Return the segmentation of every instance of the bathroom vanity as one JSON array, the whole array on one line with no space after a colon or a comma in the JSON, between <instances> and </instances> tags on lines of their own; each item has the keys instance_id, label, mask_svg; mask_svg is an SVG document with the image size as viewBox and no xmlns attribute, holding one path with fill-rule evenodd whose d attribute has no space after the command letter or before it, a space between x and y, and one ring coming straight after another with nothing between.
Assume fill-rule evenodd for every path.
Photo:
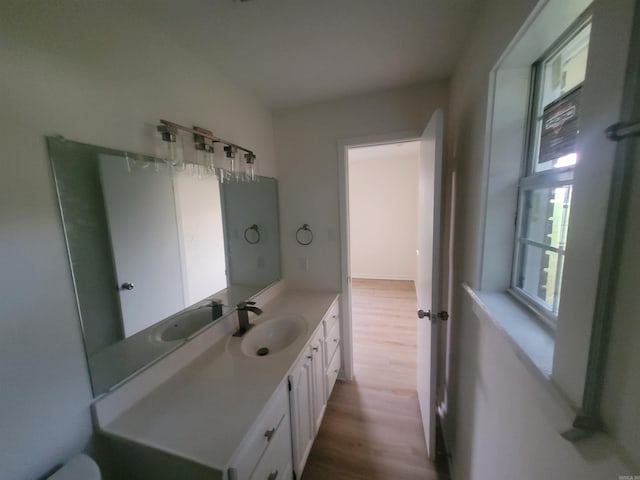
<instances>
[{"instance_id":1,"label":"bathroom vanity","mask_svg":"<svg viewBox=\"0 0 640 480\"><path fill-rule=\"evenodd\" d=\"M198 478L238 480L274 480L300 478L340 368L340 339L338 295L334 293L315 293L286 290L282 282L256 301L264 313L259 316L251 315L250 319L256 326L240 338L231 336L237 325L236 314L232 314L202 332L168 356L96 401L93 406L96 427L109 447L121 478L150 478L159 479ZM266 355L260 356L257 351L263 344L271 347Z\"/></svg>"},{"instance_id":2,"label":"bathroom vanity","mask_svg":"<svg viewBox=\"0 0 640 480\"><path fill-rule=\"evenodd\" d=\"M220 181L220 172L202 175L200 170L177 169L157 157L76 142L59 137L47 137L47 141L69 257L94 396L92 411L107 478L266 480L300 478L341 365L338 293L288 291L280 278L280 238L277 179L256 176L246 180ZM241 337L232 336L239 326L238 308L242 308L242 325L248 320L255 324ZM197 155L192 144L184 155Z\"/></svg>"}]
</instances>

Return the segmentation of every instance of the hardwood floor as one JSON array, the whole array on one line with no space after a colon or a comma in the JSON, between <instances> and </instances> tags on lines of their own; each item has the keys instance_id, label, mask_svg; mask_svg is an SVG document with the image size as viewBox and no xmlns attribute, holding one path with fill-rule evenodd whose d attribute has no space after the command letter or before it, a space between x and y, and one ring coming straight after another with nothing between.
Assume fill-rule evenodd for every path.
<instances>
[{"instance_id":1,"label":"hardwood floor","mask_svg":"<svg viewBox=\"0 0 640 480\"><path fill-rule=\"evenodd\" d=\"M445 480L449 477L428 459L422 428L415 385L416 381L416 299L413 281L353 280L352 297L355 377L353 381L338 381L329 400L323 422L313 446L303 474L303 480L366 480L401 479Z\"/></svg>"}]
</instances>

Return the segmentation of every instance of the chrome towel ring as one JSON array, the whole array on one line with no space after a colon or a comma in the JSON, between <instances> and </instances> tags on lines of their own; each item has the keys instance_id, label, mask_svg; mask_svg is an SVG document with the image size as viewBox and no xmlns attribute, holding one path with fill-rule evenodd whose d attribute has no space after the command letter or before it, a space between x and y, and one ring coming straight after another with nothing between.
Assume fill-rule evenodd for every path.
<instances>
[{"instance_id":1,"label":"chrome towel ring","mask_svg":"<svg viewBox=\"0 0 640 480\"><path fill-rule=\"evenodd\" d=\"M246 242L252 245L254 245L260 242L261 238L259 227L258 228L257 224L253 224L245 229L244 234L244 238ZM250 239L250 235L254 237L254 240ZM253 234L249 233L252 231L256 232Z\"/></svg>"},{"instance_id":2,"label":"chrome towel ring","mask_svg":"<svg viewBox=\"0 0 640 480\"><path fill-rule=\"evenodd\" d=\"M299 228L296 232L296 241L301 245L306 246L311 244L313 240L313 233L310 228L309 224L303 224L303 226Z\"/></svg>"}]
</instances>

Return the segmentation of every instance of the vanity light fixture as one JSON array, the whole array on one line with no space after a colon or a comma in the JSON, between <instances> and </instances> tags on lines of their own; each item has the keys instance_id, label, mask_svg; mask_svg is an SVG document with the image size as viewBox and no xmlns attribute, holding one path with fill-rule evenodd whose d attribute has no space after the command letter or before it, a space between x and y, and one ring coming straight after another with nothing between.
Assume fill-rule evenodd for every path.
<instances>
[{"instance_id":1,"label":"vanity light fixture","mask_svg":"<svg viewBox=\"0 0 640 480\"><path fill-rule=\"evenodd\" d=\"M244 154L245 163L244 168L245 179L252 182L256 181L255 170L255 155L252 151Z\"/></svg>"},{"instance_id":2,"label":"vanity light fixture","mask_svg":"<svg viewBox=\"0 0 640 480\"><path fill-rule=\"evenodd\" d=\"M221 182L231 178L237 181L257 181L255 169L255 162L256 156L254 152L231 142L214 136L211 131L201 127L195 127L191 128L161 119L157 129L161 134L162 141L165 145L165 154L162 160L176 170L183 170L188 167L193 173L199 176L208 175L217 175ZM180 131L191 133L193 137L195 152L195 160L185 160L183 155ZM241 158L244 158L244 165L239 164ZM239 152L243 152L245 156L241 157Z\"/></svg>"},{"instance_id":3,"label":"vanity light fixture","mask_svg":"<svg viewBox=\"0 0 640 480\"><path fill-rule=\"evenodd\" d=\"M211 137L212 135L210 131L198 127L194 127L194 131L199 132L194 134L194 144L196 151L196 162L193 167L198 176L208 175L211 176L216 175L215 155L214 146L214 142ZM208 137L204 135L208 133Z\"/></svg>"}]
</instances>

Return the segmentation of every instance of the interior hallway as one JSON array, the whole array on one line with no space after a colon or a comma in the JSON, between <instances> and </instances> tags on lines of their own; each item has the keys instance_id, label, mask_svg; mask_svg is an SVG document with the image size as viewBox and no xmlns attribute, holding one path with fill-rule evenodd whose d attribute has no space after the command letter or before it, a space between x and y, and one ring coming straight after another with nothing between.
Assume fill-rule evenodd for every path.
<instances>
[{"instance_id":1,"label":"interior hallway","mask_svg":"<svg viewBox=\"0 0 640 480\"><path fill-rule=\"evenodd\" d=\"M416 390L416 296L413 281L370 280L354 279L352 286L352 303L355 377L353 381L338 381L328 403L324 419L308 459L302 480L330 479L335 480L366 480L399 479L443 480L449 477L428 460L421 423Z\"/></svg>"}]
</instances>

